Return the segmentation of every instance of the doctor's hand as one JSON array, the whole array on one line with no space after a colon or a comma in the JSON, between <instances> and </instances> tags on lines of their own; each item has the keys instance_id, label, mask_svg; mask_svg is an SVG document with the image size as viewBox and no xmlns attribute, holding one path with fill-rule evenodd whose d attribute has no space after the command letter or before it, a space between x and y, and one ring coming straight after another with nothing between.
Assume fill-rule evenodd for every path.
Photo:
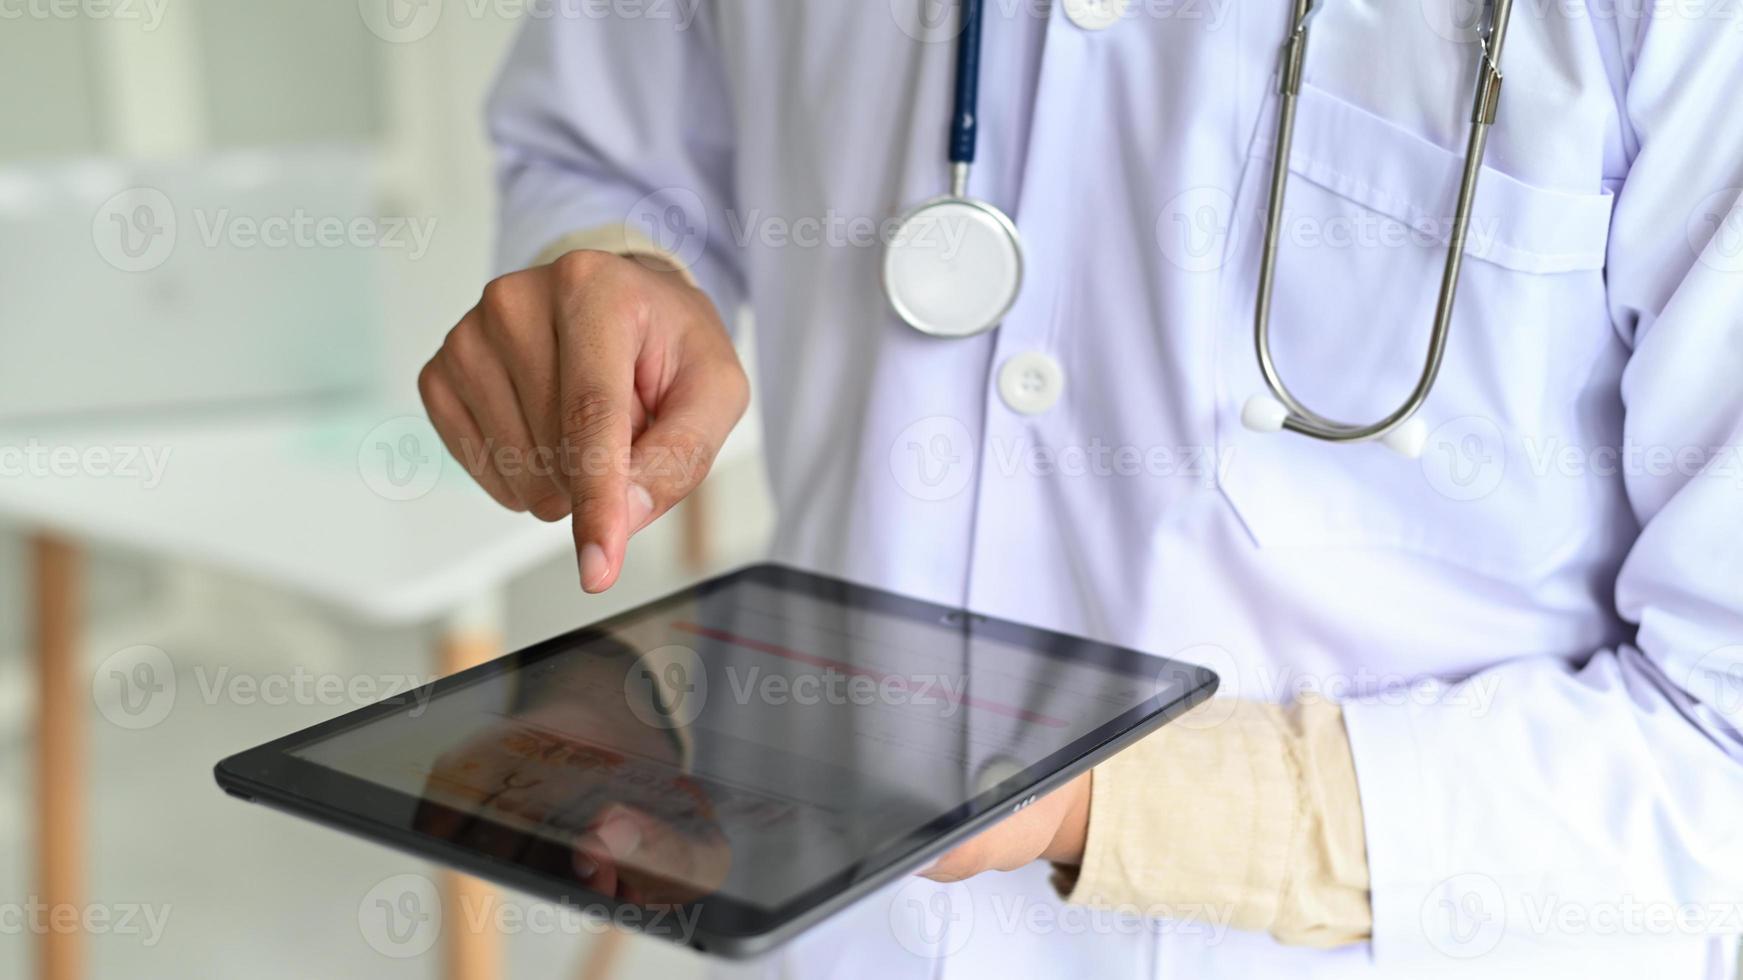
<instances>
[{"instance_id":1,"label":"doctor's hand","mask_svg":"<svg viewBox=\"0 0 1743 980\"><path fill-rule=\"evenodd\" d=\"M628 539L690 493L704 478L716 454L748 404L749 386L727 331L710 299L677 272L661 269L653 259L582 250L568 253L552 263L503 276L486 285L481 301L454 327L418 379L426 411L450 452L501 505L553 522L571 514L583 588L592 593L608 589L619 577Z\"/></svg>"},{"instance_id":2,"label":"doctor's hand","mask_svg":"<svg viewBox=\"0 0 1743 980\"><path fill-rule=\"evenodd\" d=\"M1038 860L1067 865L1081 864L1088 829L1093 771L1079 777L954 849L918 874L940 882L956 882L989 871L1013 871Z\"/></svg>"}]
</instances>

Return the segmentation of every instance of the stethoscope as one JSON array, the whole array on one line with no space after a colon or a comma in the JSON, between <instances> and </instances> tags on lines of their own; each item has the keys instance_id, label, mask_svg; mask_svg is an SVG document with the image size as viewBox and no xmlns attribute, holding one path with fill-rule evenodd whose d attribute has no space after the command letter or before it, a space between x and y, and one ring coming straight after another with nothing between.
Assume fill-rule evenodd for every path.
<instances>
[{"instance_id":1,"label":"stethoscope","mask_svg":"<svg viewBox=\"0 0 1743 980\"><path fill-rule=\"evenodd\" d=\"M1410 459L1419 456L1427 440L1427 425L1416 417L1432 391L1444 358L1476 191L1490 129L1496 118L1502 81L1499 65L1513 0L1485 0L1478 35L1478 75L1464 167L1427 356L1416 385L1403 404L1377 422L1359 424L1336 421L1308 409L1283 382L1271 352L1269 330L1276 262L1298 98L1301 92L1310 20L1318 9L1318 0L1295 0L1291 23L1281 54L1278 117L1255 314L1255 351L1268 392L1254 395L1243 406L1242 421L1248 429L1268 433L1287 430L1332 443L1379 441ZM969 337L996 327L1015 302L1022 284L1023 250L1014 222L994 205L968 197L968 180L975 155L977 95L983 0L963 0L963 29L958 41L954 109L950 144L951 192L910 209L900 221L884 256L883 277L885 292L897 316L919 331L939 337Z\"/></svg>"},{"instance_id":2,"label":"stethoscope","mask_svg":"<svg viewBox=\"0 0 1743 980\"><path fill-rule=\"evenodd\" d=\"M962 0L962 31L958 37L953 119L950 137L951 192L915 206L902 217L885 251L882 282L890 304L899 317L920 332L944 338L963 338L983 333L997 326L1017 300L1023 279L1023 248L1014 222L995 205L967 196L970 174L975 158L978 132L977 107L983 0Z\"/></svg>"}]
</instances>

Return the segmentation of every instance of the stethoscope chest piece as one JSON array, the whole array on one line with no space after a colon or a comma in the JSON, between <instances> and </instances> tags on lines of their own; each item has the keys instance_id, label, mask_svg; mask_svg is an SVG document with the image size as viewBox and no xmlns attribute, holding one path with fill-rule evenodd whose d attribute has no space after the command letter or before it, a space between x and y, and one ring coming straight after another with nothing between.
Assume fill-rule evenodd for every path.
<instances>
[{"instance_id":1,"label":"stethoscope chest piece","mask_svg":"<svg viewBox=\"0 0 1743 980\"><path fill-rule=\"evenodd\" d=\"M923 203L909 212L899 224L885 251L882 273L884 287L894 310L903 321L922 332L947 339L973 336L995 328L1017 300L1023 279L1023 254L1017 229L1005 214L993 206L968 197L949 195Z\"/></svg>"},{"instance_id":2,"label":"stethoscope chest piece","mask_svg":"<svg viewBox=\"0 0 1743 980\"><path fill-rule=\"evenodd\" d=\"M945 339L979 335L995 328L1015 304L1022 285L1024 260L1020 237L1014 222L996 206L968 195L970 173L975 157L978 129L977 107L981 29L985 0L962 0L962 30L958 39L956 77L949 147L950 191L907 210L887 244L882 267L883 287L891 307L900 319L920 332Z\"/></svg>"}]
</instances>

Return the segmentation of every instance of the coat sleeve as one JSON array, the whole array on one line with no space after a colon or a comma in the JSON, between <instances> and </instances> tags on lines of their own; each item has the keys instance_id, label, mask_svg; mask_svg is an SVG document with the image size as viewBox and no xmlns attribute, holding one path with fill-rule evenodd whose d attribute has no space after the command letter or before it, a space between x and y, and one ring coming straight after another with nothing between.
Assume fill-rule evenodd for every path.
<instances>
[{"instance_id":1,"label":"coat sleeve","mask_svg":"<svg viewBox=\"0 0 1743 980\"><path fill-rule=\"evenodd\" d=\"M709 293L729 323L744 296L742 271L725 235L709 233L724 228L733 201L734 125L725 69L720 56L712 0L645 7L642 15L528 17L500 73L487 107L488 130L497 151L501 206L498 266L503 271L526 267L564 239L591 241L627 240L634 250L647 250L648 243L675 258Z\"/></svg>"},{"instance_id":2,"label":"coat sleeve","mask_svg":"<svg viewBox=\"0 0 1743 980\"><path fill-rule=\"evenodd\" d=\"M1627 168L1613 221L1606 276L1612 320L1630 352L1622 383L1623 443L1604 458L1618 461L1639 534L1619 573L1614 598L1633 640L1571 663L1553 657L1505 664L1465 682L1491 685L1494 699L1480 712L1454 688L1429 687L1406 703L1351 703L1345 712L1361 795L1371 876L1374 953L1381 964L1422 958L1442 964L1502 951L1557 955L1638 940L1728 960L1743 920L1743 525L1743 123L1734 95L1743 85L1743 36L1728 5L1645 5L1643 16L1614 18L1600 28L1616 32Z\"/></svg>"}]
</instances>

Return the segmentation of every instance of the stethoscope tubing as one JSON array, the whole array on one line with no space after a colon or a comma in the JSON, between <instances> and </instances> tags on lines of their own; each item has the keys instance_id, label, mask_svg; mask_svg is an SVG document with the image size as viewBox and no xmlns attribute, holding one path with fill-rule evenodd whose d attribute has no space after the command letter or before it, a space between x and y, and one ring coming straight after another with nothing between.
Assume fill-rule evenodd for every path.
<instances>
[{"instance_id":1,"label":"stethoscope tubing","mask_svg":"<svg viewBox=\"0 0 1743 980\"><path fill-rule=\"evenodd\" d=\"M953 118L949 152L950 163L957 165L971 165L975 162L978 136L978 97L984 0L963 0L961 31L958 38Z\"/></svg>"},{"instance_id":2,"label":"stethoscope tubing","mask_svg":"<svg viewBox=\"0 0 1743 980\"><path fill-rule=\"evenodd\" d=\"M1288 411L1281 428L1327 442L1346 443L1382 439L1410 421L1426 402L1439 375L1449 337L1471 215L1490 129L1496 117L1502 78L1499 66L1511 9L1511 0L1485 0L1485 19L1479 34L1479 66L1471 126L1446 261L1424 366L1416 384L1404 403L1380 420L1366 425L1335 421L1309 409L1291 392L1279 373L1270 347L1269 328L1282 211L1285 201L1297 101L1301 90L1309 24L1320 0L1295 0L1290 34L1284 48L1280 70L1278 122L1255 309L1254 340L1259 366L1268 389Z\"/></svg>"}]
</instances>

